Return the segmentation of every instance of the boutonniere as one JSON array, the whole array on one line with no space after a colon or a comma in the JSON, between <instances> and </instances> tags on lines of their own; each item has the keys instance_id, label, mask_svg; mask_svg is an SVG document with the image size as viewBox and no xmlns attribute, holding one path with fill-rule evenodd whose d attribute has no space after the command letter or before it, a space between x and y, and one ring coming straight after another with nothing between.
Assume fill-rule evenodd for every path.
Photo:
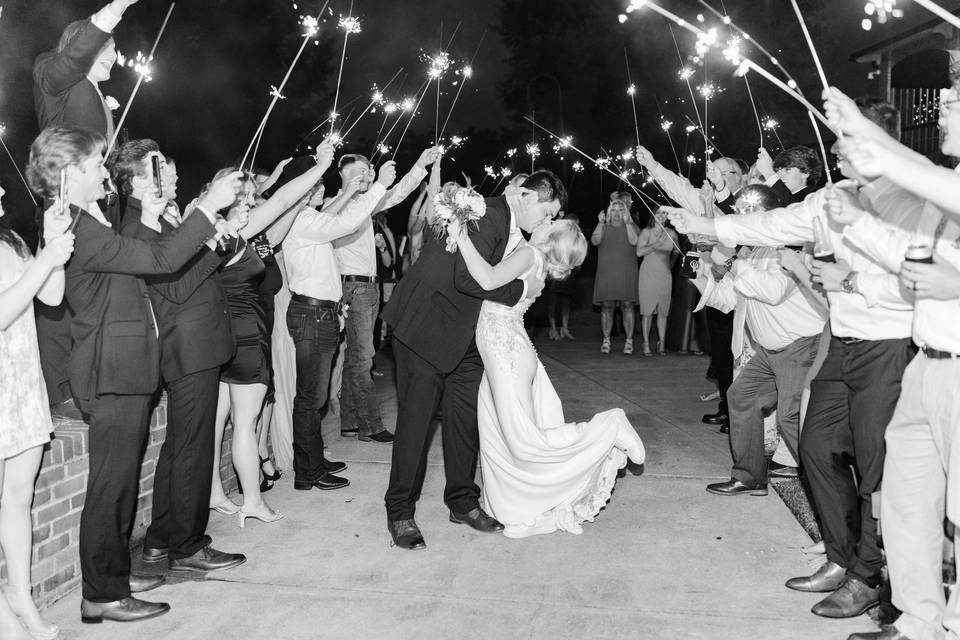
<instances>
[{"instance_id":1,"label":"boutonniere","mask_svg":"<svg viewBox=\"0 0 960 640\"><path fill-rule=\"evenodd\" d=\"M114 97L110 96L105 96L104 101L109 110L113 111L117 110L120 106L120 104Z\"/></svg>"},{"instance_id":2,"label":"boutonniere","mask_svg":"<svg viewBox=\"0 0 960 640\"><path fill-rule=\"evenodd\" d=\"M460 223L460 228L464 230L477 227L477 221L485 215L486 209L484 197L471 188L451 185L445 188L434 197L434 207L435 215L432 225L435 234L437 238L446 233L448 224L455 219ZM456 251L457 245L456 240L448 236L446 242L446 250L452 253Z\"/></svg>"}]
</instances>

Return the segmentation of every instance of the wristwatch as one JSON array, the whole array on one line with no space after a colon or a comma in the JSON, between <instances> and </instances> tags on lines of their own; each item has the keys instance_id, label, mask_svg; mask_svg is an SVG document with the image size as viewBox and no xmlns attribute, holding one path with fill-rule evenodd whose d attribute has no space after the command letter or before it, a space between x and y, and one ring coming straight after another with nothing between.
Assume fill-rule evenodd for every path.
<instances>
[{"instance_id":1,"label":"wristwatch","mask_svg":"<svg viewBox=\"0 0 960 640\"><path fill-rule=\"evenodd\" d=\"M851 271L841 282L841 288L844 293L852 294L856 292L856 280L857 272Z\"/></svg>"}]
</instances>

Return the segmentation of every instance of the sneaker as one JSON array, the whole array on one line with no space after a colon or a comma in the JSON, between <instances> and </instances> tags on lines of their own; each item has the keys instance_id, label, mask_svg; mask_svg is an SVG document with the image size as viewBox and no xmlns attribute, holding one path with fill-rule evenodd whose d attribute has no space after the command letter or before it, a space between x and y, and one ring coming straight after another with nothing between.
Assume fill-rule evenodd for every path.
<instances>
[{"instance_id":1,"label":"sneaker","mask_svg":"<svg viewBox=\"0 0 960 640\"><path fill-rule=\"evenodd\" d=\"M603 339L600 350L602 354L606 354L610 353L611 349L611 342L609 337Z\"/></svg>"},{"instance_id":2,"label":"sneaker","mask_svg":"<svg viewBox=\"0 0 960 640\"><path fill-rule=\"evenodd\" d=\"M623 349L623 353L627 355L633 354L633 340L628 338L625 342Z\"/></svg>"}]
</instances>

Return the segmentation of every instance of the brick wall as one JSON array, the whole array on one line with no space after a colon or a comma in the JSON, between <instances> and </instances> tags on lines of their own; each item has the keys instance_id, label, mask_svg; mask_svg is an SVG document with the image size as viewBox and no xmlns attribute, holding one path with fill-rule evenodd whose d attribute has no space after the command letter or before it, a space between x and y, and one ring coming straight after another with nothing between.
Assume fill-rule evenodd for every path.
<instances>
[{"instance_id":1,"label":"brick wall","mask_svg":"<svg viewBox=\"0 0 960 640\"><path fill-rule=\"evenodd\" d=\"M80 516L84 501L88 471L87 426L81 422L58 422L55 426L55 439L45 448L41 469L36 482L33 509L33 536L32 577L34 598L40 606L49 605L80 586L81 578L78 553ZM166 400L164 396L151 416L150 433L142 464L139 499L131 539L131 547L139 546L151 519L153 479L156 463L166 430ZM236 491L237 485L230 453L231 428L228 424L221 461L221 470L227 492ZM6 566L0 559L0 577L6 579Z\"/></svg>"}]
</instances>

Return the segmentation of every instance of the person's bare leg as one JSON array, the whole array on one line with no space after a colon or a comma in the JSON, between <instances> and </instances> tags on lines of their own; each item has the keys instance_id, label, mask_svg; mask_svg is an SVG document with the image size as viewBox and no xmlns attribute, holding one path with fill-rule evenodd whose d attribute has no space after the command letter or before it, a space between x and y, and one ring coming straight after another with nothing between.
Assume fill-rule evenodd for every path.
<instances>
[{"instance_id":1,"label":"person's bare leg","mask_svg":"<svg viewBox=\"0 0 960 640\"><path fill-rule=\"evenodd\" d=\"M656 322L659 336L659 347L658 351L660 355L666 355L666 349L665 342L668 320L668 313L662 312L662 310L658 310Z\"/></svg>"},{"instance_id":2,"label":"person's bare leg","mask_svg":"<svg viewBox=\"0 0 960 640\"><path fill-rule=\"evenodd\" d=\"M236 505L225 504L231 502L224 491L220 469L221 461L221 452L226 422L230 415L231 405L229 384L221 382L219 386L219 394L215 426L214 457L210 501L211 508L224 505L229 513L235 510Z\"/></svg>"}]
</instances>

